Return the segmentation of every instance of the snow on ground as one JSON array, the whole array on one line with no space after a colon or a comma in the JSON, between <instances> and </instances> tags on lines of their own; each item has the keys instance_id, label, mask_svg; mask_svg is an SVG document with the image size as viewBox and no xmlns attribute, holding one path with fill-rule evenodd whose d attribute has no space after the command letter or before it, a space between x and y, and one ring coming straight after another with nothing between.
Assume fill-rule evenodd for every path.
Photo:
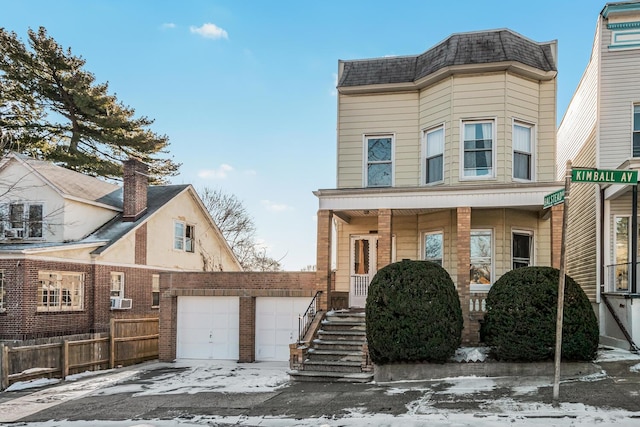
<instances>
[{"instance_id":1,"label":"snow on ground","mask_svg":"<svg viewBox=\"0 0 640 427\"><path fill-rule=\"evenodd\" d=\"M127 392L137 396L142 396L166 394L192 394L202 392L219 392L238 393L269 392L286 385L289 380L287 362L273 362L239 363L231 361L214 361L184 360L173 363L161 363L157 365L161 368L166 367L172 368L165 373L155 377L149 381L140 381L134 384L116 385L97 391L94 395L109 395Z\"/></svg>"},{"instance_id":2,"label":"snow on ground","mask_svg":"<svg viewBox=\"0 0 640 427\"><path fill-rule=\"evenodd\" d=\"M22 381L11 384L5 391L16 391L28 389L33 388L37 388L55 384L60 383L62 380L58 378L41 378L28 381ZM100 375L114 371L112 370L102 370L100 371L86 371L78 374L70 375L65 378L66 381L77 381L83 378L98 375Z\"/></svg>"},{"instance_id":3,"label":"snow on ground","mask_svg":"<svg viewBox=\"0 0 640 427\"><path fill-rule=\"evenodd\" d=\"M598 351L598 354L596 359L596 363L604 362L608 362L630 360L628 361L636 360L640 360L640 354L635 354L627 350L618 349L618 348L601 347Z\"/></svg>"}]
</instances>

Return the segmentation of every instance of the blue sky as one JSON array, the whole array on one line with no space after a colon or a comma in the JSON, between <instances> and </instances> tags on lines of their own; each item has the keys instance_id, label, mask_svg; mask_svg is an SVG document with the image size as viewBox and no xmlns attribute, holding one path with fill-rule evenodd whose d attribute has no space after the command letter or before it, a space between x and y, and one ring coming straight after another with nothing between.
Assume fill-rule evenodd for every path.
<instances>
[{"instance_id":1,"label":"blue sky","mask_svg":"<svg viewBox=\"0 0 640 427\"><path fill-rule=\"evenodd\" d=\"M453 33L502 28L509 28L536 41L559 40L558 117L560 121L587 64L591 49L598 15L606 3L593 0L479 1L475 0L439 1L324 0L320 1L116 0L0 0L0 27L13 31L26 43L28 29L43 26L56 41L87 61L85 69L95 74L97 82L108 82L110 91L139 114L155 119L151 131L169 135L171 156L182 165L180 175L173 179L173 184L192 183L197 189L207 186L235 194L243 202L256 222L259 238L287 270L298 270L315 262L316 214L318 203L311 191L335 187L336 129L336 77L338 60L420 54Z\"/></svg>"}]
</instances>

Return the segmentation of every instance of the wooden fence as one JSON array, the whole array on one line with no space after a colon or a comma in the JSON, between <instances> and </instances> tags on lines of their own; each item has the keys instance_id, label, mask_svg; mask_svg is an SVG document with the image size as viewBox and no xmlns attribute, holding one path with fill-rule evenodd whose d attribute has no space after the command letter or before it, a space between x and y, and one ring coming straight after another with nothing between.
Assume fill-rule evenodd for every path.
<instances>
[{"instance_id":1,"label":"wooden fence","mask_svg":"<svg viewBox=\"0 0 640 427\"><path fill-rule=\"evenodd\" d=\"M130 365L158 357L159 318L144 318L142 319L112 319L110 333L95 334L87 339L68 339L61 337L52 339L47 343L27 345L8 343L0 343L0 391L13 383L41 378L64 378L69 375L89 370L98 370Z\"/></svg>"}]
</instances>

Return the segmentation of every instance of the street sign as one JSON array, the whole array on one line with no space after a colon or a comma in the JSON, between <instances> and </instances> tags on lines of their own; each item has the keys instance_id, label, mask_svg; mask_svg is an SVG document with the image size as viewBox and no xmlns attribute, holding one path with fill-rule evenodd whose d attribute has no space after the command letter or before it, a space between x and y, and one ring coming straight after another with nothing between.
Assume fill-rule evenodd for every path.
<instances>
[{"instance_id":1,"label":"street sign","mask_svg":"<svg viewBox=\"0 0 640 427\"><path fill-rule=\"evenodd\" d=\"M628 184L636 185L638 182L638 172L634 170L613 170L591 169L573 169L571 179L574 182L604 183L611 184Z\"/></svg>"},{"instance_id":2,"label":"street sign","mask_svg":"<svg viewBox=\"0 0 640 427\"><path fill-rule=\"evenodd\" d=\"M556 205L564 202L565 194L565 190L564 188L549 194L544 197L544 201L543 208L545 209Z\"/></svg>"}]
</instances>

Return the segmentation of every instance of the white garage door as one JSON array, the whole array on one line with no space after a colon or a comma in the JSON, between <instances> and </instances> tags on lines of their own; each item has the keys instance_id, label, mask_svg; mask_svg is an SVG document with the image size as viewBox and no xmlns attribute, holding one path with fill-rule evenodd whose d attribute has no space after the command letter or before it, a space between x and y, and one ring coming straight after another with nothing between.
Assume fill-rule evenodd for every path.
<instances>
[{"instance_id":1,"label":"white garage door","mask_svg":"<svg viewBox=\"0 0 640 427\"><path fill-rule=\"evenodd\" d=\"M178 296L177 318L176 357L192 359L226 359L237 360L239 356L239 297L212 297Z\"/></svg>"},{"instance_id":2,"label":"white garage door","mask_svg":"<svg viewBox=\"0 0 640 427\"><path fill-rule=\"evenodd\" d=\"M298 341L298 320L300 315L304 314L312 299L308 297L258 297L256 301L256 360L263 361L287 361L289 357L289 344Z\"/></svg>"}]
</instances>

